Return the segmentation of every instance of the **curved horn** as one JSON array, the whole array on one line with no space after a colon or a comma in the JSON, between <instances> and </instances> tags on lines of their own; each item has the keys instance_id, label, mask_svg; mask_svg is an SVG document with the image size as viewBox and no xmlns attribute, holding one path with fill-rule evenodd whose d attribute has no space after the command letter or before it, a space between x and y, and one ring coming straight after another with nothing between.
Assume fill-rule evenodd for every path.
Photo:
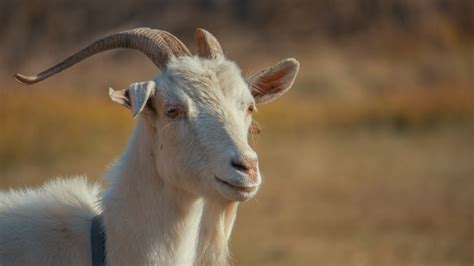
<instances>
[{"instance_id":1,"label":"curved horn","mask_svg":"<svg viewBox=\"0 0 474 266\"><path fill-rule=\"evenodd\" d=\"M29 85L36 83L54 75L93 55L103 51L118 48L127 48L136 49L144 53L157 67L161 69L165 68L167 62L171 56L186 56L191 54L186 46L178 39L173 35L165 31L151 29L149 28L138 28L113 34L97 40L88 46L59 63L36 75L30 76L26 76L19 74L15 74L15 79L20 83Z\"/></svg>"},{"instance_id":2,"label":"curved horn","mask_svg":"<svg viewBox=\"0 0 474 266\"><path fill-rule=\"evenodd\" d=\"M195 38L197 45L198 49L197 54L201 57L208 58L213 59L211 58L215 58L218 56L223 56L223 51L218 41L212 34L205 30L200 28L197 28L195 34Z\"/></svg>"}]
</instances>

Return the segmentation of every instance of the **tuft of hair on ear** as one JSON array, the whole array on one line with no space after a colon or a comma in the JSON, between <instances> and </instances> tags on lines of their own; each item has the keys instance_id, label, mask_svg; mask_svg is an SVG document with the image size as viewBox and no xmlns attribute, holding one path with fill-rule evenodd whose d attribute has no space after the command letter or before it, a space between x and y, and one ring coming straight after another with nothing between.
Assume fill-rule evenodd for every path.
<instances>
[{"instance_id":1,"label":"tuft of hair on ear","mask_svg":"<svg viewBox=\"0 0 474 266\"><path fill-rule=\"evenodd\" d=\"M261 132L261 128L259 123L254 119L253 118L251 124L249 128L249 133L253 135L259 135Z\"/></svg>"},{"instance_id":2,"label":"tuft of hair on ear","mask_svg":"<svg viewBox=\"0 0 474 266\"><path fill-rule=\"evenodd\" d=\"M261 128L259 123L254 119L253 118L250 126L249 129L249 140L251 145L256 143L257 139L258 141L258 136L261 132Z\"/></svg>"}]
</instances>

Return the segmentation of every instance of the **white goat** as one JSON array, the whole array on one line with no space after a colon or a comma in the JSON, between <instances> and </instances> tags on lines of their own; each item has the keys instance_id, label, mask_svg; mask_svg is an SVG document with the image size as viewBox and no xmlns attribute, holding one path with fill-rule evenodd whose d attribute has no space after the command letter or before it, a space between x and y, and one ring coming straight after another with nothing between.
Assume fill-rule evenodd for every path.
<instances>
[{"instance_id":1,"label":"white goat","mask_svg":"<svg viewBox=\"0 0 474 266\"><path fill-rule=\"evenodd\" d=\"M58 64L34 76L14 75L22 84L32 84L49 77L98 52L115 48L133 48L145 53L162 71L153 81L134 83L125 90L109 92L112 100L130 109L137 121L126 151L106 175L111 184L102 195L98 186L87 184L85 177L51 181L39 189L4 192L0 194L0 265L87 265L91 263L91 218L101 214L105 236L106 263L112 265L228 265L228 242L236 215L238 202L247 200L256 194L261 181L256 154L248 144L248 134L256 104L268 103L284 93L291 87L300 65L295 59L286 59L253 75L246 81L235 64L224 57L220 44L209 32L199 29L195 32L198 49L196 57L174 36L168 32L146 28L139 28L110 35L94 42L87 47Z\"/></svg>"}]
</instances>

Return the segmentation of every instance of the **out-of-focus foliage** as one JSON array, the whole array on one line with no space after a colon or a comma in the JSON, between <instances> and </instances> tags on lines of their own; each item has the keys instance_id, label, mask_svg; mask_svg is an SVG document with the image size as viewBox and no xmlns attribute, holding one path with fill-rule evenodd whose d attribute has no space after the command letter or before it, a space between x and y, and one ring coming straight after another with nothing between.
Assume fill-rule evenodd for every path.
<instances>
[{"instance_id":1,"label":"out-of-focus foliage","mask_svg":"<svg viewBox=\"0 0 474 266\"><path fill-rule=\"evenodd\" d=\"M20 0L0 2L0 27L1 41L0 50L1 82L7 83L12 81L11 74L20 70L35 72L58 61L98 37L110 32L142 26L164 29L174 33L193 49L192 38L196 27L206 27L219 38L228 56L242 64L245 71L253 71L284 57L295 56L302 62L301 74L297 84L301 85L300 92L315 94L319 97L336 96L344 98L359 99L369 94L398 89L453 87L471 88L474 53L474 6L470 0L425 0L421 1L401 0L366 0L344 1L277 0L273 1L201 0L189 1L153 0L136 1L128 0L113 1ZM79 80L62 75L55 80L68 87L72 82L81 87L118 85L134 81L123 77L141 77L135 73L145 73L148 77L153 73L143 59L132 53L114 52L112 56L99 55L97 60L104 64L98 69L106 68L112 72L128 74L112 76L93 69L97 63L75 67L80 74L88 78ZM134 61L129 58L140 58Z\"/></svg>"},{"instance_id":2,"label":"out-of-focus foliage","mask_svg":"<svg viewBox=\"0 0 474 266\"><path fill-rule=\"evenodd\" d=\"M474 31L474 6L470 0L425 0L421 1L401 0L359 0L349 1L275 0L271 1L229 0L197 0L193 1L151 0L107 0L101 1L89 0L79 1L57 0L44 1L38 0L0 1L0 33L2 37L1 53L5 55L7 64L14 66L29 57L28 49L45 49L52 51L74 47L95 35L114 30L143 25L164 29L180 35L189 40L191 35L184 36L198 26L208 26L219 35L247 34L268 46L281 47L280 42L289 42L293 45L305 47L321 41L336 41L343 42L354 39L370 46L380 46L401 43L415 42L419 45L439 46L448 45L471 45Z\"/></svg>"}]
</instances>

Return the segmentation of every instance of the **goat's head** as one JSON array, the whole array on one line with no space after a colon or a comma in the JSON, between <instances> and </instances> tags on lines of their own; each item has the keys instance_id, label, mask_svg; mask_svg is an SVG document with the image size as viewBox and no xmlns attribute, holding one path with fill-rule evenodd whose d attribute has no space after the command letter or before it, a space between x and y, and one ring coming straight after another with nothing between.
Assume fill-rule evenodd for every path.
<instances>
[{"instance_id":1,"label":"goat's head","mask_svg":"<svg viewBox=\"0 0 474 266\"><path fill-rule=\"evenodd\" d=\"M131 84L128 89L116 91L111 88L109 92L111 99L129 108L134 116L142 116L155 135L151 145L158 169L165 182L202 196L235 201L245 200L255 195L261 182L257 156L254 150L247 144L252 121L252 113L256 111L256 105L267 103L285 93L292 86L300 64L294 59L286 59L245 79L236 65L224 57L220 44L210 33L199 28L196 32L198 51L196 56L192 56L188 49L175 37L167 32L145 28L140 28L111 35L99 40L55 66L35 76L28 77L18 74L14 77L20 82L26 84L33 84L55 74L85 58L100 51L116 48L133 48L142 51L161 69L161 73L152 81Z\"/></svg>"}]
</instances>

